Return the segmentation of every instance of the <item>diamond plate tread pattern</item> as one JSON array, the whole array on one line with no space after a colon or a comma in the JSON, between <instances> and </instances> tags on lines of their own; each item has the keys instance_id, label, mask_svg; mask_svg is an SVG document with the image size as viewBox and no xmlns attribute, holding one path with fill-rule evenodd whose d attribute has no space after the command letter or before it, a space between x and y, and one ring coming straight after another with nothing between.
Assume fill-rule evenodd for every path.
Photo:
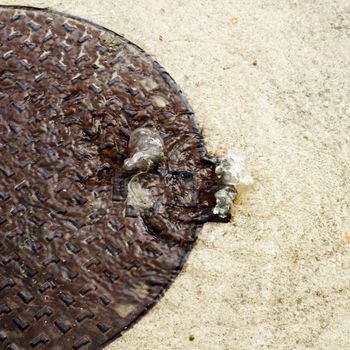
<instances>
[{"instance_id":1,"label":"diamond plate tread pattern","mask_svg":"<svg viewBox=\"0 0 350 350\"><path fill-rule=\"evenodd\" d=\"M30 349L100 349L127 329L155 303L179 272L200 228L204 222L217 219L212 213L216 185L215 164L208 159L193 119L193 113L169 75L143 51L125 39L94 24L62 14L28 8L0 7L0 18L0 348L9 350ZM127 183L131 175L123 171L122 164L128 155L127 146L130 132L139 127L149 127L157 130L164 140L166 157L159 170L145 176L145 185L152 189L157 205L141 213L126 205ZM112 45L105 42L106 34Z\"/></svg>"}]
</instances>

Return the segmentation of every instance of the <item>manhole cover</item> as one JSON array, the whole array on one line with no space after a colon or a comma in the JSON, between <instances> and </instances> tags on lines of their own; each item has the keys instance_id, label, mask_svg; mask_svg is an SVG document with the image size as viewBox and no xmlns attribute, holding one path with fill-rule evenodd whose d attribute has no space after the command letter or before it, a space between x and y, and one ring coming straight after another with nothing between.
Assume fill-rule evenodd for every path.
<instances>
[{"instance_id":1,"label":"manhole cover","mask_svg":"<svg viewBox=\"0 0 350 350\"><path fill-rule=\"evenodd\" d=\"M61 14L30 8L2 7L0 15L0 153L0 348L5 349L98 349L118 336L151 307L176 276L193 244L197 233L204 222L217 219L212 213L217 180L214 163L208 159L193 120L193 114L170 76L139 48L117 35L97 25ZM163 140L165 157L156 169L137 175L123 170L123 163L128 156L129 135L137 128L146 128L159 134ZM150 196L151 205L133 206L127 199L131 179Z\"/></svg>"}]
</instances>

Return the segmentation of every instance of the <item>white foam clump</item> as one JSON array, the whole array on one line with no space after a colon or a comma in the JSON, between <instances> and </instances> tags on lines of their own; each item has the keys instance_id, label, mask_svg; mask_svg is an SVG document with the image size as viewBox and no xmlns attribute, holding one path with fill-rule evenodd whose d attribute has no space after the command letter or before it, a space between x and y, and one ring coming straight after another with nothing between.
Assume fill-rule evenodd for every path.
<instances>
[{"instance_id":1,"label":"white foam clump","mask_svg":"<svg viewBox=\"0 0 350 350\"><path fill-rule=\"evenodd\" d=\"M131 133L129 143L129 147L130 157L125 160L123 166L125 170L130 171L147 171L151 169L157 165L161 161L164 156L164 146L162 138L158 134L153 131L149 129L143 128L138 128Z\"/></svg>"},{"instance_id":2,"label":"white foam clump","mask_svg":"<svg viewBox=\"0 0 350 350\"><path fill-rule=\"evenodd\" d=\"M216 203L216 205L213 211L214 214L218 214L220 217L225 218L229 212L230 212L233 200L236 198L237 192L232 188L234 187L226 186L219 190L215 193Z\"/></svg>"},{"instance_id":3,"label":"white foam clump","mask_svg":"<svg viewBox=\"0 0 350 350\"><path fill-rule=\"evenodd\" d=\"M148 189L143 186L143 177L144 173L138 173L132 177L128 184L128 188L127 203L133 207L139 209L147 209L152 208L153 204L153 198L151 193L149 189Z\"/></svg>"},{"instance_id":4,"label":"white foam clump","mask_svg":"<svg viewBox=\"0 0 350 350\"><path fill-rule=\"evenodd\" d=\"M234 186L239 192L248 188L253 184L253 179L249 174L246 168L245 161L245 157L237 152L232 150L224 157L219 158L219 164L216 168L215 171L218 176L220 180L221 184L228 186Z\"/></svg>"},{"instance_id":5,"label":"white foam clump","mask_svg":"<svg viewBox=\"0 0 350 350\"><path fill-rule=\"evenodd\" d=\"M236 197L238 192L243 192L253 185L253 180L246 169L245 162L245 157L233 150L224 157L219 157L219 163L215 170L216 173L220 181L221 188L215 193L216 203L214 210L214 214L218 214L219 216L225 218L230 211L232 203Z\"/></svg>"},{"instance_id":6,"label":"white foam clump","mask_svg":"<svg viewBox=\"0 0 350 350\"><path fill-rule=\"evenodd\" d=\"M128 184L128 190L127 201L128 205L141 210L148 209L153 206L153 199L151 191L144 187L145 174L153 169L161 162L164 157L164 144L160 135L150 129L144 128L138 128L131 133L128 146L129 152L129 157L124 161L123 168L128 171L134 172L136 173L131 179Z\"/></svg>"}]
</instances>

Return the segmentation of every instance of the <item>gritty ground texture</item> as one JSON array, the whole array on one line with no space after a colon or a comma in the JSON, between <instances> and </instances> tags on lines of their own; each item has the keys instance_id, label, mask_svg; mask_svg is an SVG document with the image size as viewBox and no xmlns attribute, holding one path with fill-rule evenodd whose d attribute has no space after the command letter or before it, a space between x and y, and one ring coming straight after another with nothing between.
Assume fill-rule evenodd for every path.
<instances>
[{"instance_id":1,"label":"gritty ground texture","mask_svg":"<svg viewBox=\"0 0 350 350\"><path fill-rule=\"evenodd\" d=\"M160 303L129 331L109 346L107 350L169 350L302 349L331 350L350 349L350 82L350 5L348 0L219 0L156 0L138 1L134 0L18 1L13 0L0 3L47 7L89 19L124 35L154 56L169 72L180 85L195 111L209 150L216 153L235 148L246 154L255 183L253 191L240 197L236 204L232 223L206 225L183 271Z\"/></svg>"}]
</instances>

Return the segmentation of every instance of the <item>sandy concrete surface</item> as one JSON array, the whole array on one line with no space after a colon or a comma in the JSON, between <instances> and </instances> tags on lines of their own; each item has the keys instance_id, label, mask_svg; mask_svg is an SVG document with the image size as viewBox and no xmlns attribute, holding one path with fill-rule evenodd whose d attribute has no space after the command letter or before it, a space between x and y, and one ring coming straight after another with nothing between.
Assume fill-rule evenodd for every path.
<instances>
[{"instance_id":1,"label":"sandy concrete surface","mask_svg":"<svg viewBox=\"0 0 350 350\"><path fill-rule=\"evenodd\" d=\"M108 350L161 350L310 349L325 350L350 349L350 82L350 4L348 0L135 0L18 1L11 0L1 4L22 4L52 8L89 19L124 35L154 56L169 72L182 88L197 114L209 149L213 152L223 152L233 147L245 152L255 183L254 190L240 198L235 207L233 223L206 225L182 273L160 303L132 329L110 346Z\"/></svg>"}]
</instances>

